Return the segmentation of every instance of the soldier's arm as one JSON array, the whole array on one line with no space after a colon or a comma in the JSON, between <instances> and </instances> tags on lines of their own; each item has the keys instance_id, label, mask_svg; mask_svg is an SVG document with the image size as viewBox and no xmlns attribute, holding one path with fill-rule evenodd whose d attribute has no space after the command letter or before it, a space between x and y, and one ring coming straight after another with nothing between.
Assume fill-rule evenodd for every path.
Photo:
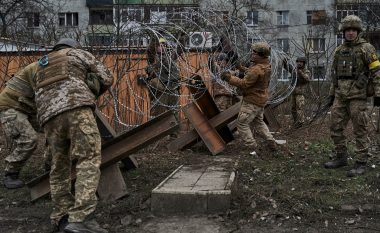
<instances>
[{"instance_id":1,"label":"soldier's arm","mask_svg":"<svg viewBox=\"0 0 380 233\"><path fill-rule=\"evenodd\" d=\"M245 75L243 79L239 79L241 78L235 76L231 76L230 80L228 81L231 85L244 89L251 87L257 80L259 76L257 72L254 71L256 70L249 70Z\"/></svg>"},{"instance_id":2,"label":"soldier's arm","mask_svg":"<svg viewBox=\"0 0 380 233\"><path fill-rule=\"evenodd\" d=\"M376 49L371 44L367 43L363 46L365 58L365 63L368 67L370 74L373 78L374 90L375 91L374 96L377 97L375 98L380 97L380 63L378 57L376 53Z\"/></svg>"},{"instance_id":3,"label":"soldier's arm","mask_svg":"<svg viewBox=\"0 0 380 233\"><path fill-rule=\"evenodd\" d=\"M336 50L335 49L333 57L333 61L330 73L331 75L331 82L329 92L329 96L335 96L335 90L338 84L337 78L336 75L336 62L337 60L335 54L336 54Z\"/></svg>"},{"instance_id":4,"label":"soldier's arm","mask_svg":"<svg viewBox=\"0 0 380 233\"><path fill-rule=\"evenodd\" d=\"M310 77L311 75L311 74L309 70L305 69L303 72L303 70L299 70L298 73L298 78L302 79L304 82L308 82L312 79Z\"/></svg>"},{"instance_id":5,"label":"soldier's arm","mask_svg":"<svg viewBox=\"0 0 380 233\"><path fill-rule=\"evenodd\" d=\"M81 61L85 63L84 65L87 67L87 73L92 73L96 74L96 77L99 82L100 88L100 90L99 95L103 94L113 83L113 77L111 72L107 69L103 63L99 61L90 53L86 51L77 49L75 55L79 57Z\"/></svg>"}]
</instances>

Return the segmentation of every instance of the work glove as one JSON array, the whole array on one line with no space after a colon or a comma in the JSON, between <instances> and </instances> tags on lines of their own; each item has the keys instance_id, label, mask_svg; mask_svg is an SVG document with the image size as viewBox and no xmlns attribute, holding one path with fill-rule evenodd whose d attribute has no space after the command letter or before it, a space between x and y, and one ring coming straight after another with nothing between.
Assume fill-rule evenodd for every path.
<instances>
[{"instance_id":1,"label":"work glove","mask_svg":"<svg viewBox=\"0 0 380 233\"><path fill-rule=\"evenodd\" d=\"M380 106L380 97L374 97L373 104L375 106Z\"/></svg>"},{"instance_id":2,"label":"work glove","mask_svg":"<svg viewBox=\"0 0 380 233\"><path fill-rule=\"evenodd\" d=\"M229 82L229 81L231 78L231 73L228 71L224 71L223 73L222 71L221 78L221 79L227 82Z\"/></svg>"},{"instance_id":3,"label":"work glove","mask_svg":"<svg viewBox=\"0 0 380 233\"><path fill-rule=\"evenodd\" d=\"M97 74L95 73L89 72L90 73L87 73L86 81L85 79L87 85L93 94L97 97L101 95L101 85Z\"/></svg>"},{"instance_id":4,"label":"work glove","mask_svg":"<svg viewBox=\"0 0 380 233\"><path fill-rule=\"evenodd\" d=\"M327 106L330 107L333 105L335 98L335 97L336 96L332 95L328 97L327 104L328 102Z\"/></svg>"}]
</instances>

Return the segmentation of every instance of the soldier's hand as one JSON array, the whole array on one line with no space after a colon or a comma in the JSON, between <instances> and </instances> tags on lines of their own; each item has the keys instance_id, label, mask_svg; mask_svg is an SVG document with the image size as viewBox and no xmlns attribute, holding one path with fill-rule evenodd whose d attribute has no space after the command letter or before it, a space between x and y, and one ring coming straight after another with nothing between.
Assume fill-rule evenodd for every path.
<instances>
[{"instance_id":1,"label":"soldier's hand","mask_svg":"<svg viewBox=\"0 0 380 233\"><path fill-rule=\"evenodd\" d=\"M373 105L376 106L380 106L380 97L374 97Z\"/></svg>"},{"instance_id":2,"label":"soldier's hand","mask_svg":"<svg viewBox=\"0 0 380 233\"><path fill-rule=\"evenodd\" d=\"M329 107L331 107L333 105L335 98L335 97L336 96L332 95L328 97L328 102L327 102Z\"/></svg>"},{"instance_id":3,"label":"soldier's hand","mask_svg":"<svg viewBox=\"0 0 380 233\"><path fill-rule=\"evenodd\" d=\"M228 71L224 71L223 73L222 71L221 78L221 79L228 82L231 78L231 73Z\"/></svg>"}]
</instances>

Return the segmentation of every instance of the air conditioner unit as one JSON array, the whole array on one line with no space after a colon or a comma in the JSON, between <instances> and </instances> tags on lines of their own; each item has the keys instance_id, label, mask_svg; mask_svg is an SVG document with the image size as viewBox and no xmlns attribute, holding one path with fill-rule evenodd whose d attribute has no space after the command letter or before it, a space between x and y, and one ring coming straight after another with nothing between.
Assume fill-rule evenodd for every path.
<instances>
[{"instance_id":1,"label":"air conditioner unit","mask_svg":"<svg viewBox=\"0 0 380 233\"><path fill-rule=\"evenodd\" d=\"M212 47L212 33L210 32L190 32L189 43L189 47L192 48L208 48Z\"/></svg>"}]
</instances>

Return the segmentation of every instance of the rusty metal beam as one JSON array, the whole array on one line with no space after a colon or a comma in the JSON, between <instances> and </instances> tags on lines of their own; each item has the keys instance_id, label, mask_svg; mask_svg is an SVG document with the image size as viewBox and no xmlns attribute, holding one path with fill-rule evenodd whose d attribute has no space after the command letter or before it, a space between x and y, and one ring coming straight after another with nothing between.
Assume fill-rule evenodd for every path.
<instances>
[{"instance_id":1,"label":"rusty metal beam","mask_svg":"<svg viewBox=\"0 0 380 233\"><path fill-rule=\"evenodd\" d=\"M182 109L186 116L189 120L202 139L205 144L213 155L215 155L221 152L225 149L226 144L222 138L204 115L193 102Z\"/></svg>"},{"instance_id":2,"label":"rusty metal beam","mask_svg":"<svg viewBox=\"0 0 380 233\"><path fill-rule=\"evenodd\" d=\"M117 134L113 127L110 125L108 121L101 112L97 109L96 108L95 113L98 128L100 132L102 140L102 144L111 140L117 137ZM122 160L122 162L124 165L125 169L129 170L134 169L138 167L138 163L136 159L131 154L130 156Z\"/></svg>"},{"instance_id":3,"label":"rusty metal beam","mask_svg":"<svg viewBox=\"0 0 380 233\"><path fill-rule=\"evenodd\" d=\"M144 124L114 138L114 139L107 142L102 145L102 159L101 170L127 157L133 153L153 142L168 135L178 129L179 126L172 111L168 111L149 121ZM31 194L31 200L34 201L50 193L49 176L48 172L42 176L38 177L27 183ZM72 170L72 179L75 179L75 165Z\"/></svg>"},{"instance_id":4,"label":"rusty metal beam","mask_svg":"<svg viewBox=\"0 0 380 233\"><path fill-rule=\"evenodd\" d=\"M220 112L211 95L205 85L201 77L202 76L196 75L191 78L191 85L189 85L189 89L193 96L196 101L197 104L200 109L207 118L207 119L211 119L221 113ZM219 127L218 132L225 142L227 143L233 140L234 140L233 134L231 132L227 126L224 126L220 128Z\"/></svg>"},{"instance_id":5,"label":"rusty metal beam","mask_svg":"<svg viewBox=\"0 0 380 233\"><path fill-rule=\"evenodd\" d=\"M211 126L218 130L218 129L226 127L229 123L233 121L237 118L240 108L240 103L237 103L209 120ZM198 133L195 129L193 129L175 140L170 142L167 147L170 151L175 151L187 148L193 145L197 142L201 140L201 139ZM230 132L231 131L236 129L236 124L235 124L231 127L229 127Z\"/></svg>"}]
</instances>

